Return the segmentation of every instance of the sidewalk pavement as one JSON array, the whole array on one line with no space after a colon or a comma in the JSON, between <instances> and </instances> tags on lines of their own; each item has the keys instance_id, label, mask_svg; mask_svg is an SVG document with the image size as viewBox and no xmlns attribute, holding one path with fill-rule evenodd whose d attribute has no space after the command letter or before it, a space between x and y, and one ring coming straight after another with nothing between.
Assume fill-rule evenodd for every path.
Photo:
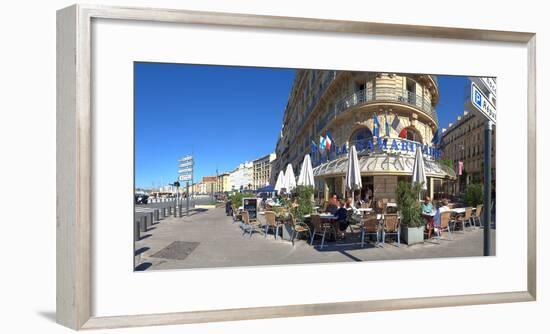
<instances>
[{"instance_id":1,"label":"sidewalk pavement","mask_svg":"<svg viewBox=\"0 0 550 334\"><path fill-rule=\"evenodd\" d=\"M276 241L271 233L266 236L257 232L250 237L242 233L239 223L233 223L232 218L225 215L223 207L214 209L196 209L191 212L189 217L176 218L170 217L164 219L142 235L142 239L135 244L135 258L136 270L152 270L269 265L343 262L456 257L483 256L483 230L478 228L471 231L453 233L453 240L448 240L445 232L440 245L433 241L427 241L423 244L410 246L402 244L398 247L393 240L388 239L384 247L377 247L371 242L360 248L360 241L357 236L351 236L342 241L330 243L321 250L319 249L320 239L316 238L313 247L304 240L297 241L294 246L289 242L278 238ZM493 247L493 255L495 234L492 229Z\"/></svg>"}]
</instances>

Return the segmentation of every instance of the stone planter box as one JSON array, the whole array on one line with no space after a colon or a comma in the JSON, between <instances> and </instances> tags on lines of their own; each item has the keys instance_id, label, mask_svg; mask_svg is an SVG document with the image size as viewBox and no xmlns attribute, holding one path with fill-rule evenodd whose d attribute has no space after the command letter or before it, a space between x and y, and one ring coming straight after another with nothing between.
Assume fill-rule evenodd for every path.
<instances>
[{"instance_id":1,"label":"stone planter box","mask_svg":"<svg viewBox=\"0 0 550 334\"><path fill-rule=\"evenodd\" d=\"M405 242L408 246L415 244L423 243L424 241L424 227L409 227L402 225L401 228L401 240Z\"/></svg>"}]
</instances>

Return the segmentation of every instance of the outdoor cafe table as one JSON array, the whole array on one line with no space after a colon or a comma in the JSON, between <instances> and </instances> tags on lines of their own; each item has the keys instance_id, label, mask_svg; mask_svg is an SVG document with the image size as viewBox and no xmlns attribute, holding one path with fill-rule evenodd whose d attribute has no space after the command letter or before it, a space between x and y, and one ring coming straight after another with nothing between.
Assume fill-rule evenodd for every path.
<instances>
[{"instance_id":1,"label":"outdoor cafe table","mask_svg":"<svg viewBox=\"0 0 550 334\"><path fill-rule=\"evenodd\" d=\"M321 219L330 220L336 220L337 218L337 216L330 214L324 213L319 214L319 215ZM308 214L309 215L305 215L304 218L309 218L312 216Z\"/></svg>"},{"instance_id":2,"label":"outdoor cafe table","mask_svg":"<svg viewBox=\"0 0 550 334\"><path fill-rule=\"evenodd\" d=\"M373 211L373 209L371 208L358 208L357 210L360 212L365 213L363 212L367 212L368 213Z\"/></svg>"}]
</instances>

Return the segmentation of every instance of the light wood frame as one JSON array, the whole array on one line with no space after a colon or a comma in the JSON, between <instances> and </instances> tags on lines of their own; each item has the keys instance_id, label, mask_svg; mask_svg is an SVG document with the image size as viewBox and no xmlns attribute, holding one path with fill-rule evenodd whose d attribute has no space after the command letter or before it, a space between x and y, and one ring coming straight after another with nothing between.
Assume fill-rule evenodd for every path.
<instances>
[{"instance_id":1,"label":"light wood frame","mask_svg":"<svg viewBox=\"0 0 550 334\"><path fill-rule=\"evenodd\" d=\"M56 254L57 322L72 329L90 329L191 323L362 312L468 305L536 301L536 66L535 33L362 22L204 12L181 10L74 5L58 11L57 18L57 232ZM528 52L528 176L528 212L527 291L514 292L385 300L344 302L188 312L104 317L94 317L91 313L91 194L91 67L91 22L93 18L101 18L179 23L304 30L402 36L462 39L485 41L514 42L524 44Z\"/></svg>"}]
</instances>

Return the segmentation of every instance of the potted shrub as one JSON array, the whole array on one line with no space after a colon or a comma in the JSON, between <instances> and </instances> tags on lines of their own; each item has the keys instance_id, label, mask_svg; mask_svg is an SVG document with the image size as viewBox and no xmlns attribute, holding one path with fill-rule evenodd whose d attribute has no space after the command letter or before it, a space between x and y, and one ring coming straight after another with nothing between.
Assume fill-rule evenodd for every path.
<instances>
[{"instance_id":1,"label":"potted shrub","mask_svg":"<svg viewBox=\"0 0 550 334\"><path fill-rule=\"evenodd\" d=\"M466 191L464 198L464 201L468 206L475 207L478 205L483 203L483 189L481 184L471 184L467 186Z\"/></svg>"},{"instance_id":2,"label":"potted shrub","mask_svg":"<svg viewBox=\"0 0 550 334\"><path fill-rule=\"evenodd\" d=\"M298 219L303 221L303 216L313 213L313 204L312 199L314 191L313 187L309 186L302 186L300 185L296 187L295 194L296 202L297 206L291 207L291 211L294 216Z\"/></svg>"},{"instance_id":3,"label":"potted shrub","mask_svg":"<svg viewBox=\"0 0 550 334\"><path fill-rule=\"evenodd\" d=\"M401 181L397 184L396 196L399 208L401 220L401 237L404 242L410 245L424 242L424 236L425 222L421 215L421 205L419 199L421 191L421 184Z\"/></svg>"}]
</instances>

